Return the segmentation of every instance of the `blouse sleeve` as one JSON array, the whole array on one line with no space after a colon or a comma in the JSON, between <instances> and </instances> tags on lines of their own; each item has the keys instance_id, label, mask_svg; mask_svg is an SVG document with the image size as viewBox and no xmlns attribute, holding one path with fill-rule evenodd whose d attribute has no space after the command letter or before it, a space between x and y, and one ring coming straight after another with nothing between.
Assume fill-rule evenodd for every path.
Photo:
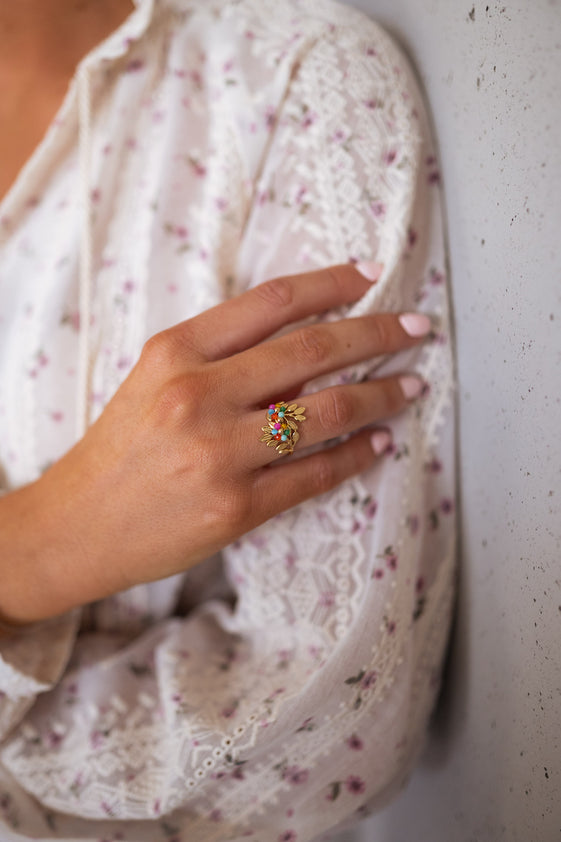
<instances>
[{"instance_id":1,"label":"blouse sleeve","mask_svg":"<svg viewBox=\"0 0 561 842\"><path fill-rule=\"evenodd\" d=\"M122 840L278 840L302 842L364 815L387 800L404 783L419 752L437 692L452 603L455 542L453 370L438 166L425 110L409 65L381 27L347 7L303 3L310 14L294 14L294 4L275 4L275 25L269 1L251 6L251 19L235 18L248 54L247 102L253 103L253 120L235 125L240 144L251 148L250 122L266 128L264 151L255 168L247 161L253 188L251 208L236 257L236 292L277 275L353 260L375 259L384 263L383 276L348 313L411 309L430 313L434 326L432 341L390 359L379 358L308 385L307 390L402 370L416 370L429 382L423 399L389 422L395 442L392 454L335 490L274 518L224 551L225 565L238 602L233 608L220 599L204 603L187 617L163 621L123 647L101 646L92 656L86 635L78 640L71 667L56 687L42 697L0 751L2 763L20 786L18 798L34 831L91 839L117 832ZM62 657L39 679L45 687L63 663Z\"/></svg>"},{"instance_id":2,"label":"blouse sleeve","mask_svg":"<svg viewBox=\"0 0 561 842\"><path fill-rule=\"evenodd\" d=\"M70 657L79 621L79 611L74 611L48 621L35 624L27 629L4 632L0 627L0 741L4 738L15 725L19 723L39 694L51 690L62 674Z\"/></svg>"}]
</instances>

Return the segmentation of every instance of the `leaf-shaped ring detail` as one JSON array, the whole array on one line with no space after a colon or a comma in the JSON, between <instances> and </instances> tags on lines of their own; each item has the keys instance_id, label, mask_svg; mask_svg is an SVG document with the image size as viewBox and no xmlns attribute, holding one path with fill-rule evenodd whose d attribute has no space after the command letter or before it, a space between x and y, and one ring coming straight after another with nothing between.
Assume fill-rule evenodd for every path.
<instances>
[{"instance_id":1,"label":"leaf-shaped ring detail","mask_svg":"<svg viewBox=\"0 0 561 842\"><path fill-rule=\"evenodd\" d=\"M267 426L262 427L263 435L259 441L265 442L268 447L274 447L278 453L288 455L292 453L296 444L300 437L298 431L298 422L305 420L305 408L296 403L288 404L283 400L270 405L266 411Z\"/></svg>"}]
</instances>

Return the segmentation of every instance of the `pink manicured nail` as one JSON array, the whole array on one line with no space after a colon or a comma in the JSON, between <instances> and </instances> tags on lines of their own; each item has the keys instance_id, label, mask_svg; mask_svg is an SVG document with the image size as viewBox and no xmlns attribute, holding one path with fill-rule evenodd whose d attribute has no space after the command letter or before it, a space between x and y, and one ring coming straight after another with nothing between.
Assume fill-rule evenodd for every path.
<instances>
[{"instance_id":1,"label":"pink manicured nail","mask_svg":"<svg viewBox=\"0 0 561 842\"><path fill-rule=\"evenodd\" d=\"M404 313L399 316L399 321L405 331L412 337L419 337L427 335L431 329L431 322L428 316L424 314L414 313Z\"/></svg>"},{"instance_id":2,"label":"pink manicured nail","mask_svg":"<svg viewBox=\"0 0 561 842\"><path fill-rule=\"evenodd\" d=\"M355 264L355 268L365 277L370 281L373 282L377 281L381 274L384 268L384 264L371 261L361 261Z\"/></svg>"},{"instance_id":3,"label":"pink manicured nail","mask_svg":"<svg viewBox=\"0 0 561 842\"><path fill-rule=\"evenodd\" d=\"M390 432L386 430L376 430L372 435L370 441L375 454L380 455L386 451L392 442L392 436Z\"/></svg>"},{"instance_id":4,"label":"pink manicured nail","mask_svg":"<svg viewBox=\"0 0 561 842\"><path fill-rule=\"evenodd\" d=\"M423 380L420 377L412 375L404 375L399 378L399 382L404 395L407 400L412 400L420 396L424 386Z\"/></svg>"}]
</instances>

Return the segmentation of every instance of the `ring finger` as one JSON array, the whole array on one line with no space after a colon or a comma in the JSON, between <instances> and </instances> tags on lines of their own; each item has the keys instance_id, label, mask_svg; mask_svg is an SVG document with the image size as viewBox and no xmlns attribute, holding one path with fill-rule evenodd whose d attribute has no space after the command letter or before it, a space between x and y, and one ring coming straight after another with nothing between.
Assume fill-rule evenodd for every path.
<instances>
[{"instance_id":1,"label":"ring finger","mask_svg":"<svg viewBox=\"0 0 561 842\"><path fill-rule=\"evenodd\" d=\"M332 387L297 399L298 405L305 408L305 420L298 424L299 439L296 448L301 449L354 431L400 412L409 402L422 393L423 382L419 376L406 374L373 380L358 384ZM245 415L243 439L249 441L254 440L249 453L245 451L245 461L250 469L256 469L281 458L275 447L280 443L273 439L268 447L261 440L262 428L267 426L265 409Z\"/></svg>"}]
</instances>

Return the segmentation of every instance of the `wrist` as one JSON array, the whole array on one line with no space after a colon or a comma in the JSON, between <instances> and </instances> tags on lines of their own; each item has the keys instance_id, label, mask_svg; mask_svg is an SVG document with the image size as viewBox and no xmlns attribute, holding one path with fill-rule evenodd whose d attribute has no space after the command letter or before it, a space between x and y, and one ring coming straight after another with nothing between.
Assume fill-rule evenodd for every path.
<instances>
[{"instance_id":1,"label":"wrist","mask_svg":"<svg viewBox=\"0 0 561 842\"><path fill-rule=\"evenodd\" d=\"M88 538L95 534L94 517L82 497L84 478L68 473L64 465L57 463L38 480L7 495L0 500L0 572L2 576L2 586L0 594L0 635L21 632L31 624L63 614L69 610L105 596L112 592L109 583L100 581L99 567L93 560L94 546L87 547Z\"/></svg>"}]
</instances>

